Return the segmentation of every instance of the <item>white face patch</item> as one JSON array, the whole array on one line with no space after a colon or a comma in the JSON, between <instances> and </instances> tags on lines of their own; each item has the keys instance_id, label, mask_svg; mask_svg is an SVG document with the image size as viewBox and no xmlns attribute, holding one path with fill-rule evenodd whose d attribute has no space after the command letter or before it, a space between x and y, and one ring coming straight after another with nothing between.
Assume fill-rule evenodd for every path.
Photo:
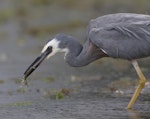
<instances>
[{"instance_id":1,"label":"white face patch","mask_svg":"<svg viewBox=\"0 0 150 119\"><path fill-rule=\"evenodd\" d=\"M66 52L67 54L68 50L67 48L63 49L60 49L59 46L60 41L59 41L55 38L53 39L46 44L42 50L41 53L45 52L50 45L52 47L52 51L47 57L47 59L54 55L58 52Z\"/></svg>"},{"instance_id":2,"label":"white face patch","mask_svg":"<svg viewBox=\"0 0 150 119\"><path fill-rule=\"evenodd\" d=\"M53 39L46 44L42 50L41 53L45 52L50 45L52 47L52 51L47 57L47 59L52 56L56 54L60 49L59 47L58 49L59 43L59 41L58 40L54 38L55 39Z\"/></svg>"}]
</instances>

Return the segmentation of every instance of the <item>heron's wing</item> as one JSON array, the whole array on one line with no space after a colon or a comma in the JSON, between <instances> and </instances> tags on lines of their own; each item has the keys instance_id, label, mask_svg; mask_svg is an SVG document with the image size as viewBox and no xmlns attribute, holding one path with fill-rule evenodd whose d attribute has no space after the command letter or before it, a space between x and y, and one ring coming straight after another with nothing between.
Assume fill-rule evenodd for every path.
<instances>
[{"instance_id":1,"label":"heron's wing","mask_svg":"<svg viewBox=\"0 0 150 119\"><path fill-rule=\"evenodd\" d=\"M131 59L135 59L145 57L150 56L150 23L149 21L147 22L137 22L132 24L130 23L122 24L124 23L118 24L112 24L102 28L94 28L90 31L89 36L90 40L98 47L104 50L107 54L108 55L115 58Z\"/></svg>"}]
</instances>

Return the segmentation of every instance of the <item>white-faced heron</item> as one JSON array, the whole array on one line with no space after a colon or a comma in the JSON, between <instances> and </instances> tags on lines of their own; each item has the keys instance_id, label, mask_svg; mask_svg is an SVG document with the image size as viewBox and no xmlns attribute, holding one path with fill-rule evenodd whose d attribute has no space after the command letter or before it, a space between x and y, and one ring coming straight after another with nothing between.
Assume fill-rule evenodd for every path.
<instances>
[{"instance_id":1,"label":"white-faced heron","mask_svg":"<svg viewBox=\"0 0 150 119\"><path fill-rule=\"evenodd\" d=\"M146 80L146 79L141 71L137 62L136 59L142 58L150 56L150 15L137 14L125 13L116 13L118 14L113 14L107 15L91 20L89 24L87 29L86 40L84 44L82 45L74 38L70 36L63 34L58 34L47 43L44 47L42 51L40 56L33 62L25 72L24 75L24 81L26 81L26 79L40 64L46 57L48 58L54 55L55 53L60 52L65 52L65 56L64 58L69 65L75 67L79 67L84 66L94 61L103 57L108 57L124 59L131 61L139 77L139 82L138 86L133 95L131 100L128 105L128 109L132 108L137 98L145 84Z\"/></svg>"}]
</instances>

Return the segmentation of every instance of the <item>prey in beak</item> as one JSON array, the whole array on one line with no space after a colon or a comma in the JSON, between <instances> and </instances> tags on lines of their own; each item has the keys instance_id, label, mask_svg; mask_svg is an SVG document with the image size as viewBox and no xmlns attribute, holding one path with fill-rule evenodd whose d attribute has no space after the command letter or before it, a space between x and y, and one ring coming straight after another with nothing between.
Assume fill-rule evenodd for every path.
<instances>
[{"instance_id":1,"label":"prey in beak","mask_svg":"<svg viewBox=\"0 0 150 119\"><path fill-rule=\"evenodd\" d=\"M44 52L43 51L40 55L40 56L37 57L34 61L27 69L24 73L24 77L23 82L25 85L28 85L27 80L26 80L35 69L40 65L43 61L52 51L52 47L50 46L48 47L47 48Z\"/></svg>"}]
</instances>

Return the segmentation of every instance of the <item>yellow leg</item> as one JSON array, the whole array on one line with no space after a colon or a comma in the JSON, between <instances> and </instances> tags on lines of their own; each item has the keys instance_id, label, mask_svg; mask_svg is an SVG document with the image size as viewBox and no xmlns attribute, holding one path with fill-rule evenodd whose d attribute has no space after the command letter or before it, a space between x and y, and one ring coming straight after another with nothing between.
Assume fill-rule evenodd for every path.
<instances>
[{"instance_id":1,"label":"yellow leg","mask_svg":"<svg viewBox=\"0 0 150 119\"><path fill-rule=\"evenodd\" d=\"M132 63L139 77L139 82L138 86L135 91L129 103L127 108L130 109L132 108L135 102L141 91L144 87L145 85L146 79L141 70L136 60L133 60Z\"/></svg>"}]
</instances>

